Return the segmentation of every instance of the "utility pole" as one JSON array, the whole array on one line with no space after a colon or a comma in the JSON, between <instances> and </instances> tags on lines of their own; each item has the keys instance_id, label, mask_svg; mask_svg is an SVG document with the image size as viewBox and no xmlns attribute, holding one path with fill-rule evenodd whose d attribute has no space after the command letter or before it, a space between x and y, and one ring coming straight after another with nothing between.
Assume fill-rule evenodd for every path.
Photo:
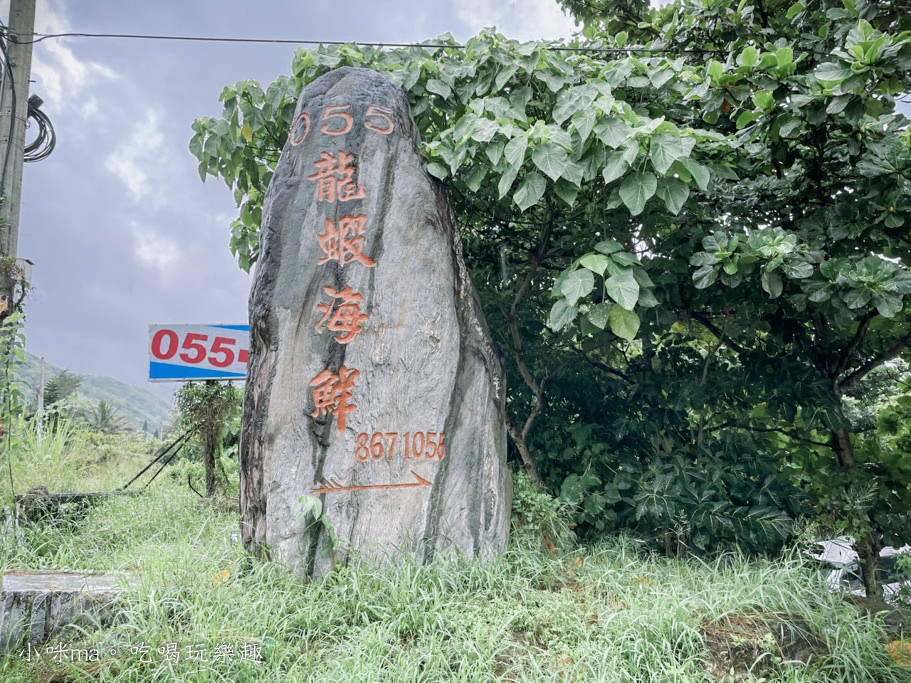
<instances>
[{"instance_id":1,"label":"utility pole","mask_svg":"<svg viewBox=\"0 0 911 683\"><path fill-rule=\"evenodd\" d=\"M16 261L17 251L26 127L32 54L32 42L34 38L35 0L11 0L6 43L6 59L9 67L0 73L0 162L0 195L2 199L0 210L0 316L13 312L15 286L22 281L24 275Z\"/></svg>"}]
</instances>

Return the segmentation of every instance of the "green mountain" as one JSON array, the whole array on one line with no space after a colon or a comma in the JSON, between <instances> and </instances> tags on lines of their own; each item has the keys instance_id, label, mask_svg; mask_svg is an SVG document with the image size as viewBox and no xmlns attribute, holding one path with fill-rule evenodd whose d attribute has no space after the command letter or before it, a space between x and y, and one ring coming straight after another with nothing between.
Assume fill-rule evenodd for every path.
<instances>
[{"instance_id":1,"label":"green mountain","mask_svg":"<svg viewBox=\"0 0 911 683\"><path fill-rule=\"evenodd\" d=\"M102 399L115 409L129 427L140 430L145 426L149 432L157 432L159 428L170 421L172 409L168 402L145 389L109 377L89 375L83 375L82 380L76 392L78 397L94 407ZM41 360L26 351L26 362L16 370L16 378L28 387L24 392L30 402L37 403L37 389L40 383L41 371ZM58 375L64 369L45 361L45 382Z\"/></svg>"}]
</instances>

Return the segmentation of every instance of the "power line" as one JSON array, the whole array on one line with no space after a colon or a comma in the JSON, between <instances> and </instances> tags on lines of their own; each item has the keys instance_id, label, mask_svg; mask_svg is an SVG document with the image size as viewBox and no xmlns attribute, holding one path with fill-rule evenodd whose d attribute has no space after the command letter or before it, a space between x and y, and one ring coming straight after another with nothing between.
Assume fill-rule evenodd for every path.
<instances>
[{"instance_id":1,"label":"power line","mask_svg":"<svg viewBox=\"0 0 911 683\"><path fill-rule=\"evenodd\" d=\"M34 33L31 41L17 41L15 36L10 35L8 40L21 44L38 43L48 39L71 38L91 38L168 41L261 44L282 44L322 46L326 45L335 46L352 45L357 47L395 48L466 49L466 45L455 43L434 43L430 42L412 43L393 43L296 39L244 38L167 35L71 32L46 34ZM626 54L634 53L713 53L711 50L694 49L674 50L666 48L636 48L578 47L549 44L544 48L550 51L610 53ZM5 28L1 28L0 33L6 33Z\"/></svg>"}]
</instances>

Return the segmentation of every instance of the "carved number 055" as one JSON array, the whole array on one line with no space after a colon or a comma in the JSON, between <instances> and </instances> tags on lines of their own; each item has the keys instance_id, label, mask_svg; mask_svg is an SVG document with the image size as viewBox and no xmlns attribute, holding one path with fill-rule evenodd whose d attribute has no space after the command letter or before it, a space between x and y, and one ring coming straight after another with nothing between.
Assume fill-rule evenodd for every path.
<instances>
[{"instance_id":1,"label":"carved number 055","mask_svg":"<svg viewBox=\"0 0 911 683\"><path fill-rule=\"evenodd\" d=\"M325 134L334 136L346 134L351 130L354 120L352 116L348 111L351 105L332 105L324 108L320 121L320 131ZM374 105L369 105L366 111L363 126L368 129L386 135L394 131L394 123L391 117L392 112L388 109ZM310 130L311 122L310 116L305 112L301 112L292 124L289 137L292 146L297 146L305 140Z\"/></svg>"}]
</instances>

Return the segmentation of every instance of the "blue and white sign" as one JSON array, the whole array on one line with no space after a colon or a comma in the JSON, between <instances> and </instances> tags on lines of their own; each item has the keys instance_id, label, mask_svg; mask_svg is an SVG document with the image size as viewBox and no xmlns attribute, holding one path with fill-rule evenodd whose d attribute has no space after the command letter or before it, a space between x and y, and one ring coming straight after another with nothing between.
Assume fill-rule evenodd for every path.
<instances>
[{"instance_id":1,"label":"blue and white sign","mask_svg":"<svg viewBox=\"0 0 911 683\"><path fill-rule=\"evenodd\" d=\"M228 380L242 380L246 378L249 349L249 326L245 324L240 325L220 324L180 324L176 325L149 325L149 381Z\"/></svg>"}]
</instances>

